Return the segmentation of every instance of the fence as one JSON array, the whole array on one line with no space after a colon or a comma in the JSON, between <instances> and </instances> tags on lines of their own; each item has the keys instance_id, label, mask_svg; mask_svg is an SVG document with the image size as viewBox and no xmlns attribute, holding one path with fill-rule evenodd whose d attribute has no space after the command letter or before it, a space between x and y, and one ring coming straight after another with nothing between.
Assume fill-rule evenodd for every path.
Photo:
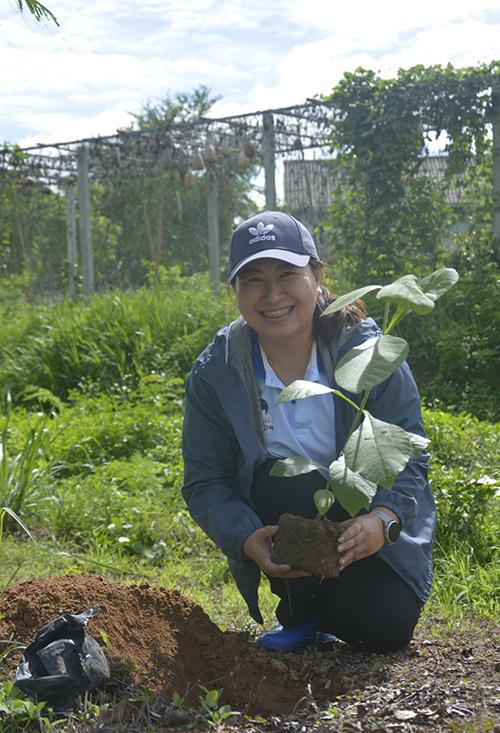
<instances>
[{"instance_id":1,"label":"fence","mask_svg":"<svg viewBox=\"0 0 500 733\"><path fill-rule=\"evenodd\" d=\"M338 182L338 173L326 156L331 155L329 137L335 111L329 104L312 99L301 105L218 119L203 118L184 123L159 125L145 130L122 130L112 135L22 149L5 149L0 152L0 256L3 273L25 272L28 297L57 293L72 297L99 289L140 285L148 275L158 276L162 266L180 265L191 270L209 269L215 289L221 278L221 259L235 218L250 212L255 193L261 193L269 210L283 204L299 214L313 227L318 224L330 201L333 188ZM423 167L438 178L443 176L444 159L428 158ZM497 155L495 190L500 198L499 129L499 119L493 126ZM284 200L278 203L276 170L284 171ZM500 240L500 213L495 213L495 228ZM448 192L451 204L458 193L451 188ZM263 181L262 191L259 187L259 174Z\"/></svg>"},{"instance_id":2,"label":"fence","mask_svg":"<svg viewBox=\"0 0 500 733\"><path fill-rule=\"evenodd\" d=\"M263 192L266 208L277 208L276 165L284 156L301 159L325 148L332 112L327 104L311 101L303 105L219 119L199 119L186 123L157 126L153 129L119 131L115 135L39 146L21 150L5 149L0 155L0 190L4 204L8 193L15 201L9 213L3 206L2 219L5 226L10 216L10 229L2 238L15 240L17 253L4 254L4 270L15 270L16 263L25 270L40 292L41 280L50 291L54 285L74 298L80 288L86 293L118 283L136 285L149 267L157 271L161 266L179 263L196 269L208 266L214 286L221 278L221 241L225 240L235 217L250 210L252 194L258 192L258 172L263 171ZM48 245L43 240L51 237L53 251L45 259L50 268L42 267L37 260ZM54 221L43 234L38 225L44 217L44 230L51 215ZM62 249L60 238L63 225L66 230L66 246ZM65 263L65 275L57 269L57 262Z\"/></svg>"}]
</instances>

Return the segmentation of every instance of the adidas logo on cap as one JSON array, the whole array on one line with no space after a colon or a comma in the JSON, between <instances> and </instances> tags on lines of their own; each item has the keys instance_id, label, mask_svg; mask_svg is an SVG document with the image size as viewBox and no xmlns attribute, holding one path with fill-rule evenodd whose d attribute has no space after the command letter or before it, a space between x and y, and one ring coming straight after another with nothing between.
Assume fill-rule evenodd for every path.
<instances>
[{"instance_id":1,"label":"adidas logo on cap","mask_svg":"<svg viewBox=\"0 0 500 733\"><path fill-rule=\"evenodd\" d=\"M254 244L258 242L265 241L271 241L276 240L275 234L269 234L274 228L273 224L264 225L263 221L259 221L256 227L249 227L249 231L252 236L253 237L249 240L249 244Z\"/></svg>"}]
</instances>

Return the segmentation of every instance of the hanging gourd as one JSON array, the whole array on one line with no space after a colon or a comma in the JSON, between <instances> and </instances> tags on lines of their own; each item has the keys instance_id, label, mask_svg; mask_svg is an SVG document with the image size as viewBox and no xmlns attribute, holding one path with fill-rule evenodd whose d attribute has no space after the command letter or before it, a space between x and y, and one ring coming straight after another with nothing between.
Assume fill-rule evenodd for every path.
<instances>
[{"instance_id":1,"label":"hanging gourd","mask_svg":"<svg viewBox=\"0 0 500 733\"><path fill-rule=\"evenodd\" d=\"M248 164L248 159L244 152L245 151L240 151L237 156L236 163L237 168L242 169L246 168Z\"/></svg>"},{"instance_id":2,"label":"hanging gourd","mask_svg":"<svg viewBox=\"0 0 500 733\"><path fill-rule=\"evenodd\" d=\"M250 141L247 141L244 146L244 153L246 157L250 159L256 156L256 147L254 143Z\"/></svg>"},{"instance_id":3,"label":"hanging gourd","mask_svg":"<svg viewBox=\"0 0 500 733\"><path fill-rule=\"evenodd\" d=\"M207 144L205 148L203 157L206 164L214 161L216 158L216 151L213 145L209 144Z\"/></svg>"},{"instance_id":4,"label":"hanging gourd","mask_svg":"<svg viewBox=\"0 0 500 733\"><path fill-rule=\"evenodd\" d=\"M200 152L196 152L196 153L191 163L191 168L194 170L203 170L205 167L205 162Z\"/></svg>"}]
</instances>

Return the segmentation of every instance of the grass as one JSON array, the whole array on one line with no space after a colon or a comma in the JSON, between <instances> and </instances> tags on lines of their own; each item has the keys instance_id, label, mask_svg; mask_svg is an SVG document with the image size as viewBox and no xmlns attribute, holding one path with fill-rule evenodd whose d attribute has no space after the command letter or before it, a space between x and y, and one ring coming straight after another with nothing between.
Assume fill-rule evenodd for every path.
<instances>
[{"instance_id":1,"label":"grass","mask_svg":"<svg viewBox=\"0 0 500 733\"><path fill-rule=\"evenodd\" d=\"M0 590L22 581L66 573L95 572L125 583L149 583L179 589L200 605L220 628L258 632L229 574L225 559L191 520L181 499L182 471L180 444L182 425L183 377L195 356L233 310L229 298L214 299L205 281L190 278L191 291L174 280L163 287L138 293L102 295L86 303L22 310L19 319L10 319L0 339L0 506L11 506L36 539L36 546L14 522L5 525L0 546ZM432 449L431 478L439 515L435 557L435 581L423 618L440 618L444 625L500 618L498 554L500 455L500 427L466 414L453 415L441 410L425 408L424 418ZM265 582L261 585L261 603L266 625L273 623L275 602ZM15 401L7 400L8 387Z\"/></svg>"},{"instance_id":2,"label":"grass","mask_svg":"<svg viewBox=\"0 0 500 733\"><path fill-rule=\"evenodd\" d=\"M468 553L464 552L462 547L457 547L446 552L438 548L435 564L436 568L432 592L429 603L428 612L435 615L439 614L443 619L454 620L469 618L479 618L500 619L500 568L497 562L482 564L477 561L472 552Z\"/></svg>"},{"instance_id":3,"label":"grass","mask_svg":"<svg viewBox=\"0 0 500 733\"><path fill-rule=\"evenodd\" d=\"M183 590L189 586L189 593L222 627L245 627L247 612L233 585L224 559L189 517L180 495L182 480L181 443L183 380L153 374L140 380L136 388L116 389L106 393L74 393L59 412L52 412L46 427L48 440L57 435L52 444L52 474L46 475L36 502L25 502L21 517L43 545L51 549L50 561L37 556L32 544L15 535L3 541L0 585L5 585L18 565L15 581L41 575L95 569L111 577L146 581ZM433 609L440 607L442 616L472 614L492 617L499 613L495 599L498 517L496 497L499 459L499 427L464 416L457 416L426 409L425 422L434 445L431 477L440 515L436 552L436 575L431 602ZM22 407L9 414L9 440L15 452L22 451L23 439L29 441L32 429L41 416ZM264 604L268 620L272 619L273 599L264 591Z\"/></svg>"},{"instance_id":4,"label":"grass","mask_svg":"<svg viewBox=\"0 0 500 733\"><path fill-rule=\"evenodd\" d=\"M110 292L82 303L63 303L58 305L23 309L14 320L4 315L0 340L0 394L9 388L15 401L21 400L26 386L36 384L66 400L72 389L80 390L91 385L95 391L129 382L135 384L144 375L157 372L183 376L190 370L193 353L200 352L219 327L235 314L230 295L213 298L207 277L199 275L183 279L174 273L159 286L130 293Z\"/></svg>"},{"instance_id":5,"label":"grass","mask_svg":"<svg viewBox=\"0 0 500 733\"><path fill-rule=\"evenodd\" d=\"M2 456L0 460L0 496L45 544L58 553L68 551L106 567L127 568L156 582L180 585L193 574L193 547L210 569L196 576L205 607L213 607L222 623L225 613L218 594L221 587L233 588L224 562L189 517L180 496L182 477L180 442L182 426L183 377L198 352L218 328L234 311L229 295L214 299L205 277L181 278L174 271L162 286L131 293L109 293L82 303L19 309L20 319L9 319L0 337L0 395L4 395L4 415L0 417ZM431 477L440 519L437 535L435 602L463 608L473 596L440 581L440 571L462 581L489 573L497 556L498 504L495 499L500 473L500 425L427 407L424 418L432 449ZM6 583L15 568L10 562L0 569L1 582ZM228 591L230 613L242 618L232 592ZM205 577L218 578L213 599ZM14 405L7 398L7 384L13 391ZM67 571L68 561L59 556L63 572ZM489 601L473 607L491 610ZM22 567L16 577L25 577Z\"/></svg>"}]
</instances>

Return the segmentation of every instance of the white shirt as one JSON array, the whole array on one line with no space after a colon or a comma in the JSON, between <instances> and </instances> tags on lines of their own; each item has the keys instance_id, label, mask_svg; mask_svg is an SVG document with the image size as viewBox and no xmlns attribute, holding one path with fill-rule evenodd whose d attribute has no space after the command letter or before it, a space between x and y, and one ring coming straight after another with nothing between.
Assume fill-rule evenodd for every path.
<instances>
[{"instance_id":1,"label":"white shirt","mask_svg":"<svg viewBox=\"0 0 500 733\"><path fill-rule=\"evenodd\" d=\"M334 402L331 394L328 394L277 404L278 396L285 386L274 371L259 343L258 348L254 348L254 369L257 382L260 391L265 443L268 454L273 457L284 458L298 455L315 461L326 468L336 457L335 424ZM329 386L325 373L319 369L317 347L314 343L304 379Z\"/></svg>"}]
</instances>

